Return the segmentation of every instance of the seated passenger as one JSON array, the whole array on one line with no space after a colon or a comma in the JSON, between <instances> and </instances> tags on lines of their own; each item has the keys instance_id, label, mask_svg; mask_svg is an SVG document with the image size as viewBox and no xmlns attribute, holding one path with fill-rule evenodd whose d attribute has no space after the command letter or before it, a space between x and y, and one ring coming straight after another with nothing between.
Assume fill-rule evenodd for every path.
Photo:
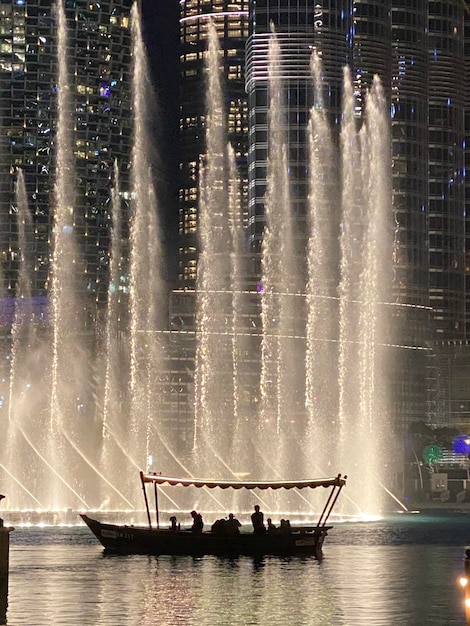
<instances>
[{"instance_id":1,"label":"seated passenger","mask_svg":"<svg viewBox=\"0 0 470 626\"><path fill-rule=\"evenodd\" d=\"M280 534L290 534L291 532L290 520L281 519L280 522L280 526L279 530Z\"/></svg>"},{"instance_id":2,"label":"seated passenger","mask_svg":"<svg viewBox=\"0 0 470 626\"><path fill-rule=\"evenodd\" d=\"M191 515L193 519L193 523L191 529L192 532L197 533L202 533L203 529L203 520L202 515L193 510L192 512L191 510Z\"/></svg>"},{"instance_id":3,"label":"seated passenger","mask_svg":"<svg viewBox=\"0 0 470 626\"><path fill-rule=\"evenodd\" d=\"M233 513L229 513L229 519L225 521L225 527L227 534L237 534L239 533L239 529L241 526L241 524L238 519L235 518Z\"/></svg>"},{"instance_id":4,"label":"seated passenger","mask_svg":"<svg viewBox=\"0 0 470 626\"><path fill-rule=\"evenodd\" d=\"M273 525L272 520L273 519L269 518L267 520L267 530L268 534L276 534L278 530L274 524Z\"/></svg>"},{"instance_id":5,"label":"seated passenger","mask_svg":"<svg viewBox=\"0 0 470 626\"><path fill-rule=\"evenodd\" d=\"M212 524L211 528L211 532L214 534L223 535L221 534L226 534L226 520L224 519L218 519Z\"/></svg>"}]
</instances>

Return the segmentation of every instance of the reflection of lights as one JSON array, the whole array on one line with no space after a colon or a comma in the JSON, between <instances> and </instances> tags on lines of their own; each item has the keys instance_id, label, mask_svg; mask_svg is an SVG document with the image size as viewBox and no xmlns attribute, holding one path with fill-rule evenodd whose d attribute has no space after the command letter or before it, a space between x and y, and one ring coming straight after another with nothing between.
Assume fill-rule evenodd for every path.
<instances>
[{"instance_id":1,"label":"reflection of lights","mask_svg":"<svg viewBox=\"0 0 470 626\"><path fill-rule=\"evenodd\" d=\"M468 582L468 579L465 577L463 576L459 578L459 582L460 584L463 588L467 586Z\"/></svg>"},{"instance_id":2,"label":"reflection of lights","mask_svg":"<svg viewBox=\"0 0 470 626\"><path fill-rule=\"evenodd\" d=\"M466 598L465 603L466 608L470 608L470 598Z\"/></svg>"}]
</instances>

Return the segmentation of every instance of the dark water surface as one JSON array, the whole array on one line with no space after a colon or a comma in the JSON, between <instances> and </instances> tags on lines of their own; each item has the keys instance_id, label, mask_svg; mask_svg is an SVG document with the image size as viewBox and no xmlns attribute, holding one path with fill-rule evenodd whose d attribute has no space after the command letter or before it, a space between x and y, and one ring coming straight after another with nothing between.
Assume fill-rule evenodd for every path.
<instances>
[{"instance_id":1,"label":"dark water surface","mask_svg":"<svg viewBox=\"0 0 470 626\"><path fill-rule=\"evenodd\" d=\"M394 516L379 522L337 524L326 541L322 562L309 558L265 558L260 563L245 557L232 560L213 557L195 558L186 557L106 556L85 527L17 529L11 535L9 603L7 622L8 626L217 626L222 625L305 626L437 626L465 624L463 593L457 581L464 568L464 548L470 545L470 513L441 516L421 515Z\"/></svg>"}]
</instances>

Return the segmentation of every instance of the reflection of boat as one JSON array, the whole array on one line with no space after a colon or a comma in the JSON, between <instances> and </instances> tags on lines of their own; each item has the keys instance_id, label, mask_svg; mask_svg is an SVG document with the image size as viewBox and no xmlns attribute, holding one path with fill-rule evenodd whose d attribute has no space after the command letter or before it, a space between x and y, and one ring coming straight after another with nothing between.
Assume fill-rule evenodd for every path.
<instances>
[{"instance_id":1,"label":"reflection of boat","mask_svg":"<svg viewBox=\"0 0 470 626\"><path fill-rule=\"evenodd\" d=\"M220 555L276 555L307 554L320 555L325 538L332 527L326 525L346 479L341 477L294 481L269 482L219 481L172 478L154 474L148 474L140 472L148 520L148 527L109 524L100 522L81 513L82 518L107 552L123 554L148 554L193 555L213 554ZM310 525L293 526L288 534L242 532L235 534L218 534L210 532L195 533L188 530L179 530L159 529L158 485L191 486L199 488L243 489L281 489L328 488L328 495L323 509L315 524ZM147 483L153 483L155 496L156 528L152 524L146 488Z\"/></svg>"}]
</instances>

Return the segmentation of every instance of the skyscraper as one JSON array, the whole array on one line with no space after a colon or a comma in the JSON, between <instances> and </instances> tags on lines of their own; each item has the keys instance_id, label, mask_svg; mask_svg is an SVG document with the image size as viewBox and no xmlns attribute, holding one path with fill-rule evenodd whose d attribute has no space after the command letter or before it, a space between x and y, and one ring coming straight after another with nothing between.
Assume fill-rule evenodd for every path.
<instances>
[{"instance_id":1,"label":"skyscraper","mask_svg":"<svg viewBox=\"0 0 470 626\"><path fill-rule=\"evenodd\" d=\"M73 111L73 146L76 180L74 211L74 225L83 264L84 289L92 301L105 298L107 281L110 216L110 192L114 159L118 160L122 174L123 190L127 190L131 140L131 118L129 114L131 99L131 48L130 15L132 0L64 1L66 11L69 47L68 77ZM53 0L1 0L0 5L0 178L1 182L0 251L3 272L1 290L9 294L15 293L19 264L14 186L18 169L23 169L29 206L33 221L29 244L34 259L31 277L33 295L45 294L48 286L56 147L58 85L56 52L58 24Z\"/></svg>"},{"instance_id":2,"label":"skyscraper","mask_svg":"<svg viewBox=\"0 0 470 626\"><path fill-rule=\"evenodd\" d=\"M314 102L309 63L312 49L318 50L322 61L323 82L326 86L323 103L337 142L341 115L342 67L348 65L353 78L358 124L363 114L364 97L375 73L379 75L390 103L393 205L391 215L394 244L393 260L394 282L391 300L395 302L394 319L402 344L424 351L401 351L397 370L411 372L397 382L398 395L409 398L401 410L402 422L422 418L425 412L425 365L423 359L429 342L438 338L449 339L463 338L465 334L464 191L464 127L465 85L460 70L464 65L464 27L469 11L462 2L421 2L411 8L401 1L347 0L343 2L292 0L281 3L269 0L257 0L250 10L250 35L247 46L247 85L250 120L249 143L249 239L252 249L258 250L263 236L267 157L267 56L271 25L276 29L281 50L280 74L283 86L285 133L289 162L289 176L299 236L302 232L306 198L306 127L309 109Z\"/></svg>"},{"instance_id":3,"label":"skyscraper","mask_svg":"<svg viewBox=\"0 0 470 626\"><path fill-rule=\"evenodd\" d=\"M238 0L234 2L227 0L183 0L181 4L180 21L181 55L180 148L179 235L179 287L186 288L195 286L197 261L198 184L201 155L205 153L207 28L208 20L212 19L219 35L225 106L224 115L226 119L228 139L233 145L242 183L242 194L246 199L247 181L247 140L248 110L245 89L245 45L248 32L248 0Z\"/></svg>"},{"instance_id":4,"label":"skyscraper","mask_svg":"<svg viewBox=\"0 0 470 626\"><path fill-rule=\"evenodd\" d=\"M280 77L282 81L285 126L293 207L293 213L296 217L299 240L305 237L305 206L308 193L307 142L306 132L310 109L314 102L314 94L310 64L313 49L318 50L322 60L322 68L326 87L322 105L330 122L337 141L341 119L343 66L351 67L358 103L357 113L360 118L365 91L376 73L381 75L386 86L389 78L390 25L388 4L381 2L309 2L305 0L293 0L281 3L270 0L261 0L253 4L250 16L250 35L247 46L247 86L250 116L249 157L249 238L252 249L258 250L262 237L264 221L263 208L266 185L268 81L268 44L272 27L276 31L281 49Z\"/></svg>"},{"instance_id":5,"label":"skyscraper","mask_svg":"<svg viewBox=\"0 0 470 626\"><path fill-rule=\"evenodd\" d=\"M429 130L429 250L430 299L436 331L444 339L462 339L465 335L465 219L464 215L465 197L464 174L464 116L466 89L461 70L464 66L465 2L429 2L428 27L428 77L429 93L428 108Z\"/></svg>"}]
</instances>

